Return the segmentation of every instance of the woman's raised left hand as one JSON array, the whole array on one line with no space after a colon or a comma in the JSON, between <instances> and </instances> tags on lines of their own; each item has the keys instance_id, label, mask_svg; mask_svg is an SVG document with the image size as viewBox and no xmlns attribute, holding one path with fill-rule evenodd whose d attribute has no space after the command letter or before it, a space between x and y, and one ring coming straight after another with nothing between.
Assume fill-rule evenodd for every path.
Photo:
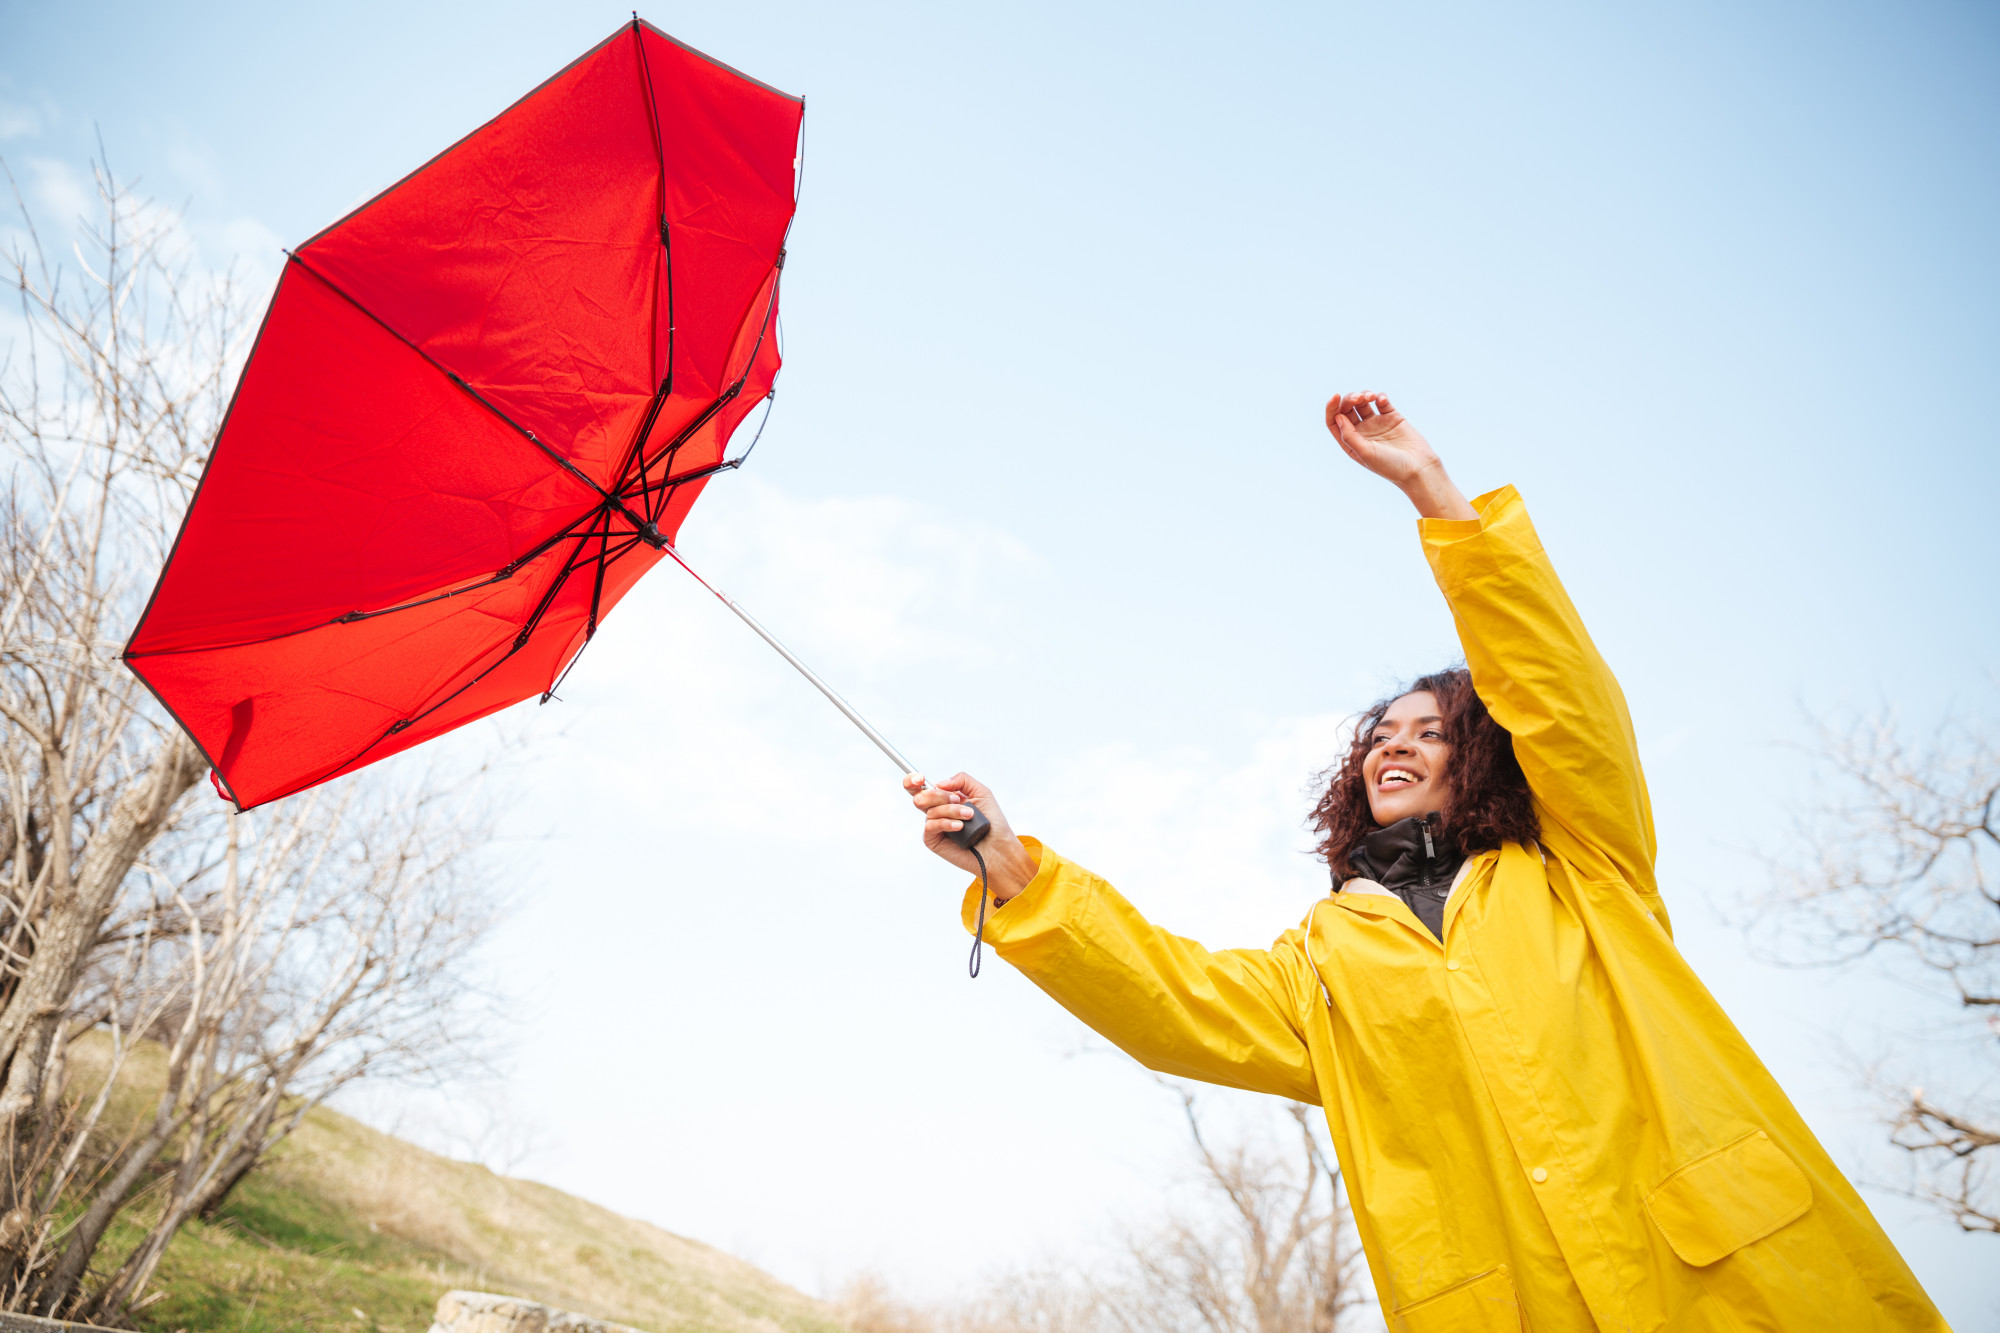
<instances>
[{"instance_id":1,"label":"woman's raised left hand","mask_svg":"<svg viewBox=\"0 0 2000 1333\"><path fill-rule=\"evenodd\" d=\"M1326 425L1351 459L1400 488L1425 518L1473 519L1478 516L1446 472L1443 463L1424 436L1398 411L1384 393L1366 391L1349 394L1337 394L1326 404Z\"/></svg>"}]
</instances>

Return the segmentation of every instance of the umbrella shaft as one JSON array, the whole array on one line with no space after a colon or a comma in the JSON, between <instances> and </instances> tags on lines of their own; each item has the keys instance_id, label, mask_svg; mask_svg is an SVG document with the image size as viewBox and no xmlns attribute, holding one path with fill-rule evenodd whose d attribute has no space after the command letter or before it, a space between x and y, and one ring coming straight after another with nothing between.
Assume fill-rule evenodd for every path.
<instances>
[{"instance_id":1,"label":"umbrella shaft","mask_svg":"<svg viewBox=\"0 0 2000 1333\"><path fill-rule=\"evenodd\" d=\"M907 775L917 773L915 766L832 688L746 610L692 569L672 545L663 548L676 562L753 630L813 685Z\"/></svg>"}]
</instances>

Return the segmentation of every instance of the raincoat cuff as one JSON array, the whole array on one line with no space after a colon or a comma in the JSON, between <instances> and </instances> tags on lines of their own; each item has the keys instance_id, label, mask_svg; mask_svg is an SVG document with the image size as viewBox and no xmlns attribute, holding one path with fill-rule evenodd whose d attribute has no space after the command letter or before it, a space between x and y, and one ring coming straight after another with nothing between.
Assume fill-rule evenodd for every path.
<instances>
[{"instance_id":1,"label":"raincoat cuff","mask_svg":"<svg viewBox=\"0 0 2000 1333\"><path fill-rule=\"evenodd\" d=\"M1036 902L1046 895L1047 886L1055 879L1064 858L1047 850L1038 839L1023 835L1020 840L1037 862L1037 872L1026 887L1006 904L997 908L988 905L984 936L997 945L1004 938L1003 923L1016 922L1034 913ZM980 883L976 875L968 885L962 904L962 921L969 934L977 927L981 894Z\"/></svg>"},{"instance_id":2,"label":"raincoat cuff","mask_svg":"<svg viewBox=\"0 0 2000 1333\"><path fill-rule=\"evenodd\" d=\"M1519 492L1511 484L1481 495L1470 501L1478 517L1464 520L1421 518L1418 527L1425 554L1441 585L1449 588L1479 574L1498 571L1521 560L1539 557L1542 548Z\"/></svg>"}]
</instances>

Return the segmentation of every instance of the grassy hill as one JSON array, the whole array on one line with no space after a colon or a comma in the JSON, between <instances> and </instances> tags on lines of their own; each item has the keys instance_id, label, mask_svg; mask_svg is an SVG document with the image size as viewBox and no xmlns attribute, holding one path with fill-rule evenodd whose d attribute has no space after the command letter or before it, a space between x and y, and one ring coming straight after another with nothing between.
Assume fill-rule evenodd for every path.
<instances>
[{"instance_id":1,"label":"grassy hill","mask_svg":"<svg viewBox=\"0 0 2000 1333\"><path fill-rule=\"evenodd\" d=\"M173 1240L136 1322L143 1330L260 1333L302 1330L427 1330L437 1297L453 1287L497 1291L663 1333L682 1330L842 1333L829 1309L741 1260L539 1184L500 1176L480 1166L446 1159L322 1108L236 1191L213 1223L192 1222ZM137 1233L115 1231L106 1252L123 1253Z\"/></svg>"}]
</instances>

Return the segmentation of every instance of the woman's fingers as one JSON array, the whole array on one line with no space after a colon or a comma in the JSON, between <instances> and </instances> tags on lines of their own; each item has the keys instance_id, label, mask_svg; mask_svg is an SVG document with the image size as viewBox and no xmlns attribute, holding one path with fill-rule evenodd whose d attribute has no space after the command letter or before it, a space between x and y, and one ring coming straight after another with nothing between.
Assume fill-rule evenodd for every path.
<instances>
[{"instance_id":1,"label":"woman's fingers","mask_svg":"<svg viewBox=\"0 0 2000 1333\"><path fill-rule=\"evenodd\" d=\"M1326 403L1325 416L1327 428L1335 437L1345 443L1345 427L1352 423L1348 413L1346 396L1337 394Z\"/></svg>"},{"instance_id":2,"label":"woman's fingers","mask_svg":"<svg viewBox=\"0 0 2000 1333\"><path fill-rule=\"evenodd\" d=\"M937 785L929 785L921 775L905 775L902 786L911 794L913 806L926 816L924 831L927 836L940 835L961 830L977 811L971 802L986 790L964 773Z\"/></svg>"},{"instance_id":3,"label":"woman's fingers","mask_svg":"<svg viewBox=\"0 0 2000 1333\"><path fill-rule=\"evenodd\" d=\"M922 780L906 778L904 787L911 792L913 805L925 815L924 834L932 848L952 859L941 844L943 835L958 831L982 812L998 826L1004 828L1004 818L1000 814L990 789L963 772L949 779L917 789L915 783Z\"/></svg>"},{"instance_id":4,"label":"woman's fingers","mask_svg":"<svg viewBox=\"0 0 2000 1333\"><path fill-rule=\"evenodd\" d=\"M1354 393L1337 395L1328 402L1326 412L1327 427L1358 462L1363 455L1356 452L1357 448L1365 451L1376 442L1376 437L1392 430L1396 423L1388 420L1398 412L1389 397L1378 391L1362 391Z\"/></svg>"},{"instance_id":5,"label":"woman's fingers","mask_svg":"<svg viewBox=\"0 0 2000 1333\"><path fill-rule=\"evenodd\" d=\"M1344 451L1357 461L1364 461L1364 451L1366 444L1359 425L1351 411L1329 414L1329 427Z\"/></svg>"},{"instance_id":6,"label":"woman's fingers","mask_svg":"<svg viewBox=\"0 0 2000 1333\"><path fill-rule=\"evenodd\" d=\"M1326 419L1329 430L1344 443L1365 438L1366 426L1377 418L1394 411L1386 396L1374 391L1362 391L1356 393L1335 395L1326 405Z\"/></svg>"},{"instance_id":7,"label":"woman's fingers","mask_svg":"<svg viewBox=\"0 0 2000 1333\"><path fill-rule=\"evenodd\" d=\"M955 799L968 804L992 800L992 792L986 786L967 774L962 772L938 784L940 789L952 794Z\"/></svg>"}]
</instances>

